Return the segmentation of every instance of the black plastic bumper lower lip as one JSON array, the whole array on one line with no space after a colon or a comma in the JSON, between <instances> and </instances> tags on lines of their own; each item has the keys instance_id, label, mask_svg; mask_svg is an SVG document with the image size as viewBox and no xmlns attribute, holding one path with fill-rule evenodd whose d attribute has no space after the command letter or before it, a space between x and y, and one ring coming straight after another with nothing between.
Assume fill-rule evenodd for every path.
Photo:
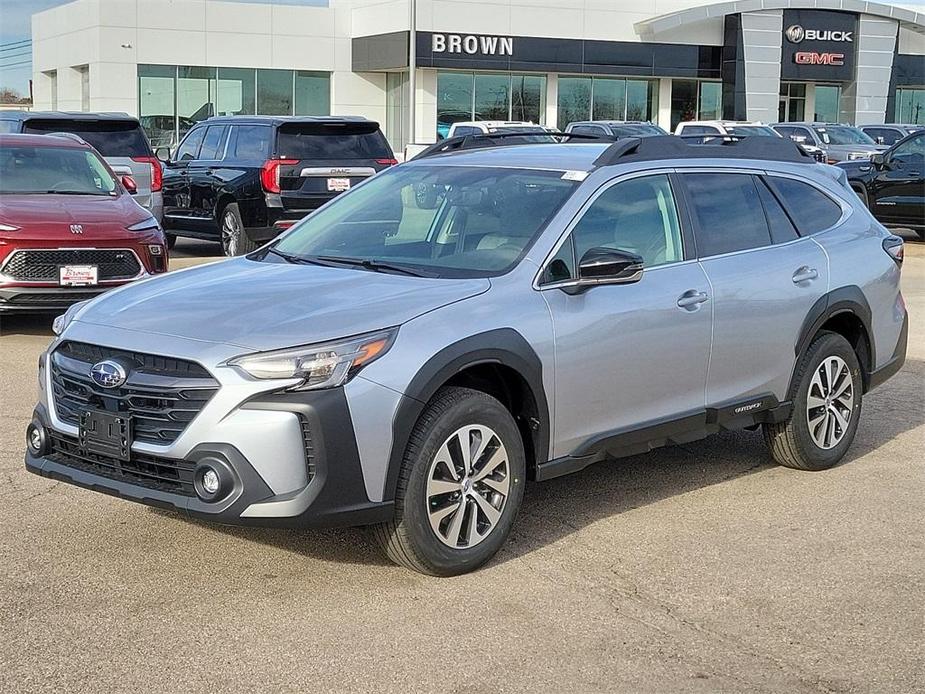
<instances>
[{"instance_id":1,"label":"black plastic bumper lower lip","mask_svg":"<svg viewBox=\"0 0 925 694\"><path fill-rule=\"evenodd\" d=\"M85 289L78 288L36 287L17 286L0 288L0 313L27 312L62 312L75 303L96 297L117 285L106 285Z\"/></svg>"},{"instance_id":2,"label":"black plastic bumper lower lip","mask_svg":"<svg viewBox=\"0 0 925 694\"><path fill-rule=\"evenodd\" d=\"M308 488L311 504L299 515L280 517L241 517L242 513L253 504L279 500L244 456L232 445L221 443L203 443L193 449L187 457L190 462L218 458L233 470L236 480L234 490L222 500L210 504L196 497L147 487L140 484L64 464L50 456L34 456L27 449L24 464L29 472L138 503L174 510L198 519L230 525L301 528L367 525L391 520L394 512L393 501L371 502L366 495L356 444L343 390L337 390L309 393L292 393L270 396L247 403L248 408L290 411L304 418L317 434L314 438L314 469ZM39 405L32 418L47 429L49 419L43 407Z\"/></svg>"}]
</instances>

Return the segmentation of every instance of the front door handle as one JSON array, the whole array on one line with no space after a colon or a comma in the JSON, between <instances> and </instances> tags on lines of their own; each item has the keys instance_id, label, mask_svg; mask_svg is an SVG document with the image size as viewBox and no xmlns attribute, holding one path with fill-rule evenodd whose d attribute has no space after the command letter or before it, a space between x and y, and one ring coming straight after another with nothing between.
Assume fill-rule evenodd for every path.
<instances>
[{"instance_id":1,"label":"front door handle","mask_svg":"<svg viewBox=\"0 0 925 694\"><path fill-rule=\"evenodd\" d=\"M691 310L694 309L704 302L708 301L709 297L706 293L691 289L682 294L678 299L677 302L678 307Z\"/></svg>"},{"instance_id":2,"label":"front door handle","mask_svg":"<svg viewBox=\"0 0 925 694\"><path fill-rule=\"evenodd\" d=\"M792 277L792 281L797 284L814 280L818 278L818 272L815 268L811 268L807 266L802 266L795 271Z\"/></svg>"}]
</instances>

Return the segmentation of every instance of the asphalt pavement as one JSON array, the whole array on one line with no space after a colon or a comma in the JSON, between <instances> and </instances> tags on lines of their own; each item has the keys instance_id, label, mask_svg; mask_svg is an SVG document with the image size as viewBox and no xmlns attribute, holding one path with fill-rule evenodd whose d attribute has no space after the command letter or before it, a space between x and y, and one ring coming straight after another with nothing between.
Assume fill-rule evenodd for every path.
<instances>
[{"instance_id":1,"label":"asphalt pavement","mask_svg":"<svg viewBox=\"0 0 925 694\"><path fill-rule=\"evenodd\" d=\"M824 473L799 472L774 466L757 432L726 433L707 440L597 466L568 477L529 486L512 539L495 560L476 573L453 579L428 578L390 565L360 529L305 532L217 527L28 474L22 466L23 434L36 398L36 358L50 340L50 318L3 318L0 324L0 662L0 692L350 691L503 692L925 692L925 245L908 236L903 288L912 319L907 363L898 375L865 398L858 436L844 463ZM181 241L173 256L175 266L198 262L218 246Z\"/></svg>"}]
</instances>

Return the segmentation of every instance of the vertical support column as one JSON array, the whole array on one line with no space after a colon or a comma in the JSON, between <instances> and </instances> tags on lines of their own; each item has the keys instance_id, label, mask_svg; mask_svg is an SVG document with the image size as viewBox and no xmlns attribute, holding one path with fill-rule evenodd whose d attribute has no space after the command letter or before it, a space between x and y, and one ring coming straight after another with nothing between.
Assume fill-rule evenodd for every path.
<instances>
[{"instance_id":1,"label":"vertical support column","mask_svg":"<svg viewBox=\"0 0 925 694\"><path fill-rule=\"evenodd\" d=\"M437 71L429 69L419 69L417 72L416 87L413 97L413 106L417 112L415 123L416 130L410 141L419 144L430 144L436 142L437 115L436 111L437 105Z\"/></svg>"},{"instance_id":2,"label":"vertical support column","mask_svg":"<svg viewBox=\"0 0 925 694\"><path fill-rule=\"evenodd\" d=\"M892 67L898 32L898 21L867 15L860 15L856 43L856 63L854 80L846 85L842 92L840 107L840 120L858 125L883 122L885 118Z\"/></svg>"},{"instance_id":3,"label":"vertical support column","mask_svg":"<svg viewBox=\"0 0 925 694\"><path fill-rule=\"evenodd\" d=\"M660 78L658 86L658 107L657 124L665 130L670 132L671 126L671 105L672 83L671 78Z\"/></svg>"},{"instance_id":4,"label":"vertical support column","mask_svg":"<svg viewBox=\"0 0 925 694\"><path fill-rule=\"evenodd\" d=\"M563 128L568 124L563 124L559 125L557 121L558 115L558 74L554 73L547 73L546 86L545 117L545 126Z\"/></svg>"},{"instance_id":5,"label":"vertical support column","mask_svg":"<svg viewBox=\"0 0 925 694\"><path fill-rule=\"evenodd\" d=\"M742 37L742 46L745 64L744 68L745 78L745 119L752 121L775 122L778 116L781 64L781 45L783 25L783 12L779 10L747 12L741 15Z\"/></svg>"}]
</instances>

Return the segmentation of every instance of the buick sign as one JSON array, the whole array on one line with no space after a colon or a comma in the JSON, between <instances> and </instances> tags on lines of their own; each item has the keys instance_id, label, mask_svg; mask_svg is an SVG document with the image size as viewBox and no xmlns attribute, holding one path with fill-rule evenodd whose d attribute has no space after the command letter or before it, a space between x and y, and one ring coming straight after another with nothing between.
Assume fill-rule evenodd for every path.
<instances>
[{"instance_id":1,"label":"buick sign","mask_svg":"<svg viewBox=\"0 0 925 694\"><path fill-rule=\"evenodd\" d=\"M853 42L852 31L825 30L813 29L804 29L801 25L795 24L788 27L785 32L787 39L792 43L799 43L804 40L813 41Z\"/></svg>"},{"instance_id":2,"label":"buick sign","mask_svg":"<svg viewBox=\"0 0 925 694\"><path fill-rule=\"evenodd\" d=\"M104 360L93 365L90 370L89 374L91 379L99 386L109 389L119 387L125 383L128 375L126 370L119 362L111 360Z\"/></svg>"}]
</instances>

